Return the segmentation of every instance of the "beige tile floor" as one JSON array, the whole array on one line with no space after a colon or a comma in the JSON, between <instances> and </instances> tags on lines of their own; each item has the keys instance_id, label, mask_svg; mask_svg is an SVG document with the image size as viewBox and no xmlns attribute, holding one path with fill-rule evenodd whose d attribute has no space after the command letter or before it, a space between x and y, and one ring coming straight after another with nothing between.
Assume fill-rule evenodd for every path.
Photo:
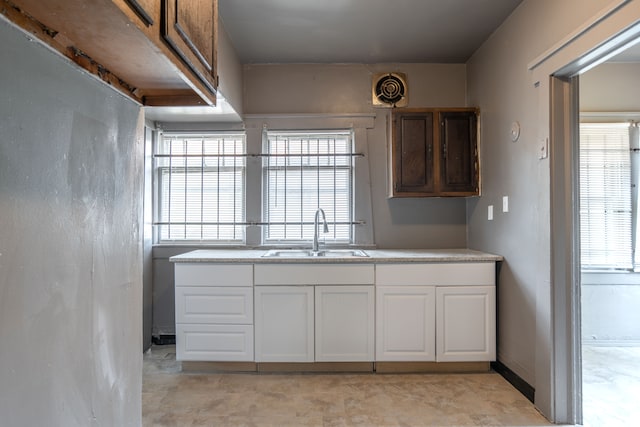
<instances>
[{"instance_id":1,"label":"beige tile floor","mask_svg":"<svg viewBox=\"0 0 640 427\"><path fill-rule=\"evenodd\" d=\"M460 374L214 374L182 373L175 359L175 348L171 346L153 346L144 358L143 393L143 426L150 426L416 426L553 426L534 407L531 403L496 373Z\"/></svg>"},{"instance_id":2,"label":"beige tile floor","mask_svg":"<svg viewBox=\"0 0 640 427\"><path fill-rule=\"evenodd\" d=\"M585 427L621 427L640 426L640 347L598 347L586 345L582 347L583 377L583 423Z\"/></svg>"}]
</instances>

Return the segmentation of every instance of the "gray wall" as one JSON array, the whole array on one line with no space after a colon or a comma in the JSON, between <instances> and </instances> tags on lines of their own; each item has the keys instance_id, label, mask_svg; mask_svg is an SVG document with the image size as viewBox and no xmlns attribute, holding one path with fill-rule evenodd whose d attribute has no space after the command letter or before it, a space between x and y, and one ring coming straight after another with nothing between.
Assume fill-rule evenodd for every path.
<instances>
[{"instance_id":1,"label":"gray wall","mask_svg":"<svg viewBox=\"0 0 640 427\"><path fill-rule=\"evenodd\" d=\"M346 64L318 65L308 64L288 65L246 65L244 69L244 110L246 114L324 113L328 114L376 112L374 127L368 131L369 167L371 171L371 192L374 242L380 248L443 248L466 247L466 233L465 200L461 198L429 198L387 199L387 157L390 129L390 109L372 108L371 91L372 74L393 71L406 73L409 87L409 107L466 107L466 68L464 64L378 64L368 65Z\"/></svg>"},{"instance_id":2,"label":"gray wall","mask_svg":"<svg viewBox=\"0 0 640 427\"><path fill-rule=\"evenodd\" d=\"M219 21L218 36L218 44L217 61L219 81L218 91L223 94L226 100L239 116L243 116L243 93L242 66L221 20Z\"/></svg>"},{"instance_id":3,"label":"gray wall","mask_svg":"<svg viewBox=\"0 0 640 427\"><path fill-rule=\"evenodd\" d=\"M140 108L25 35L0 18L0 94L0 247L0 412L3 426L138 426L141 422L142 330L141 252L142 154L142 120Z\"/></svg>"},{"instance_id":4,"label":"gray wall","mask_svg":"<svg viewBox=\"0 0 640 427\"><path fill-rule=\"evenodd\" d=\"M583 344L602 345L640 345L640 273L597 273L583 272L581 283L582 321L582 334ZM622 113L622 120L631 117L636 120L640 119L640 63L604 63L590 70L580 76L580 112Z\"/></svg>"},{"instance_id":5,"label":"gray wall","mask_svg":"<svg viewBox=\"0 0 640 427\"><path fill-rule=\"evenodd\" d=\"M471 248L502 254L506 257L498 276L498 359L535 388L535 403L544 414L554 419L556 410L561 412L559 421L563 421L567 393L555 379L568 376L564 366L554 366L555 356L567 350L556 347L553 311L555 307L559 313L566 311L564 304L554 307L553 296L558 294L557 289L567 289L570 284L552 282L552 248L551 223L551 176L549 159L538 160L540 141L550 136L550 76L587 53L601 42L616 34L636 19L639 3L633 0L613 12L605 14L607 7L623 3L600 0L525 0L468 61L468 102L472 105L479 105L482 111L482 166L483 196L467 201L468 243ZM510 131L512 121L518 121L522 129L520 139L515 143L510 140ZM509 213L501 213L501 200L505 195L510 197ZM493 221L487 221L487 208L494 204L497 213Z\"/></svg>"}]
</instances>

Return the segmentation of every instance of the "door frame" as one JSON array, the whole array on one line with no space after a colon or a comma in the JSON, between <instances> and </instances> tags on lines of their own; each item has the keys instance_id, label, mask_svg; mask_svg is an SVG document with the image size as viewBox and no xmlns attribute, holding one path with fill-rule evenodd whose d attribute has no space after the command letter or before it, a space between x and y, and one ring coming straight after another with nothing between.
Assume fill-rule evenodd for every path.
<instances>
[{"instance_id":1,"label":"door frame","mask_svg":"<svg viewBox=\"0 0 640 427\"><path fill-rule=\"evenodd\" d=\"M582 387L580 267L579 194L579 75L604 62L640 39L640 23L636 23L595 44L587 53L572 60L549 74L549 121L551 265L552 299L551 306L553 337L551 358L553 421L582 424Z\"/></svg>"}]
</instances>

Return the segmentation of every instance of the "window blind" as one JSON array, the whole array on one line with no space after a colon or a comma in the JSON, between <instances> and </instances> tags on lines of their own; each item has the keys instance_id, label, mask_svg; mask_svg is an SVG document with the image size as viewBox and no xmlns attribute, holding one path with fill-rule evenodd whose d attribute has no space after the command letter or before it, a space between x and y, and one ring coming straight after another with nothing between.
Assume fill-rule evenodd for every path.
<instances>
[{"instance_id":1,"label":"window blind","mask_svg":"<svg viewBox=\"0 0 640 427\"><path fill-rule=\"evenodd\" d=\"M185 241L204 241L224 243L242 243L245 239L245 183L246 147L244 134L230 134L184 135L164 134L160 140L154 157L157 176L156 224L157 230L157 238L158 242Z\"/></svg>"},{"instance_id":2,"label":"window blind","mask_svg":"<svg viewBox=\"0 0 640 427\"><path fill-rule=\"evenodd\" d=\"M353 140L351 131L337 131L333 132L267 132L265 136L263 164L263 235L264 243L297 242L312 241L314 232L313 228L315 212L319 207L325 211L330 232L319 236L327 242L334 243L348 243L352 242L353 214Z\"/></svg>"},{"instance_id":3,"label":"window blind","mask_svg":"<svg viewBox=\"0 0 640 427\"><path fill-rule=\"evenodd\" d=\"M581 123L580 128L580 148L579 152L580 182L580 202L581 264L583 268L606 269L629 269L633 268L631 185L630 151L629 138L629 125L624 123Z\"/></svg>"}]
</instances>

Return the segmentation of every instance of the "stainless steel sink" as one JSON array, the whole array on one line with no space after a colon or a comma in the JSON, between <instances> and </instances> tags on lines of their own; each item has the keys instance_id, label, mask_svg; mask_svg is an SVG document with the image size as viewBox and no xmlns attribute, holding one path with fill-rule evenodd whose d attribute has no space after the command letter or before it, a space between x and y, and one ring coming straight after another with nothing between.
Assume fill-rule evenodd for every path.
<instances>
[{"instance_id":1,"label":"stainless steel sink","mask_svg":"<svg viewBox=\"0 0 640 427\"><path fill-rule=\"evenodd\" d=\"M312 258L316 257L321 258L321 257L328 258L344 258L365 257L369 257L364 251L357 249L335 249L314 251L310 250L296 249L273 249L266 252L262 257L298 258Z\"/></svg>"}]
</instances>

